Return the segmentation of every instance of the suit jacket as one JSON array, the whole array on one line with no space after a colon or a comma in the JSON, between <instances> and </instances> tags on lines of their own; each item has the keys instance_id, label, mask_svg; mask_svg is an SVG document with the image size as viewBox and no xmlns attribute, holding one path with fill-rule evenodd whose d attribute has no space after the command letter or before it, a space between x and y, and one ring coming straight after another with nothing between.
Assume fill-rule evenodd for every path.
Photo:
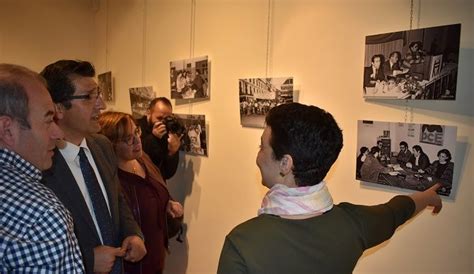
<instances>
[{"instance_id":1,"label":"suit jacket","mask_svg":"<svg viewBox=\"0 0 474 274\"><path fill-rule=\"evenodd\" d=\"M430 161L428 156L423 152L422 152L419 157L418 161L418 165L414 164L416 163L416 159L414 155L415 154L412 154L409 161L412 165L412 169L416 171L420 169L424 170L430 166Z\"/></svg>"},{"instance_id":2,"label":"suit jacket","mask_svg":"<svg viewBox=\"0 0 474 274\"><path fill-rule=\"evenodd\" d=\"M65 160L57 148L53 157L53 166L43 174L43 183L52 190L71 213L74 220L74 231L78 240L83 258L85 268L87 273L93 273L94 257L93 248L102 245L86 203L80 190ZM120 190L120 185L117 174L117 160L112 145L105 136L95 134L87 137L86 140L105 187L108 196L110 209L115 230L116 239L115 246L121 246L121 243L124 238L131 235L137 235L143 238L142 232L134 220L131 212Z\"/></svg>"},{"instance_id":3,"label":"suit jacket","mask_svg":"<svg viewBox=\"0 0 474 274\"><path fill-rule=\"evenodd\" d=\"M370 67L364 67L364 88L367 87L375 87L375 84L369 82L372 81L377 81L377 80L381 81L385 80L385 77L383 73L383 69L381 66L378 70L375 76L373 77L371 77L371 76L373 72L372 66L368 66Z\"/></svg>"}]
</instances>

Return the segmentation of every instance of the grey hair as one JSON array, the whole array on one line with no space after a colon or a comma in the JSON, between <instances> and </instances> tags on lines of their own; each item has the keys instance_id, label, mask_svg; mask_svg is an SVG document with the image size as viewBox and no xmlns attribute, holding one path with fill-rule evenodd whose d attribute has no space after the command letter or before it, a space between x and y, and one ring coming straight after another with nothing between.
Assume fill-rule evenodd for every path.
<instances>
[{"instance_id":1,"label":"grey hair","mask_svg":"<svg viewBox=\"0 0 474 274\"><path fill-rule=\"evenodd\" d=\"M28 120L29 114L29 109L28 105L29 101L24 85L24 81L38 81L43 84L45 84L44 79L36 73L26 67L10 64L0 64L0 116L7 116L19 122L21 126L22 126L30 130L31 126Z\"/></svg>"}]
</instances>

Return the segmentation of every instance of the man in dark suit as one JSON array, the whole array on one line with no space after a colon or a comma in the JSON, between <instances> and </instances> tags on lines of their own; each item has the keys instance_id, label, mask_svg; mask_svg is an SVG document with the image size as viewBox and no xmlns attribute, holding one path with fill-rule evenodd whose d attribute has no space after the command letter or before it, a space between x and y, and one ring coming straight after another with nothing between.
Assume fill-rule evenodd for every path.
<instances>
[{"instance_id":1,"label":"man in dark suit","mask_svg":"<svg viewBox=\"0 0 474 274\"><path fill-rule=\"evenodd\" d=\"M93 134L101 130L97 120L101 110L106 107L95 79L95 70L89 62L66 60L62 60L46 66L41 75L46 79L51 96L56 106L59 127L64 131L64 138L55 151L52 168L44 173L44 184L52 189L73 215L75 233L78 239L87 273L100 272L122 273L121 258L132 262L140 260L146 253L142 235L120 190L117 174L117 163L112 145L104 136Z\"/></svg>"},{"instance_id":2,"label":"man in dark suit","mask_svg":"<svg viewBox=\"0 0 474 274\"><path fill-rule=\"evenodd\" d=\"M383 71L382 65L383 59L383 55L377 55L379 54L372 56L371 61L371 66L367 67L364 68L364 91L366 87L375 87L377 82L385 81L385 77Z\"/></svg>"},{"instance_id":3,"label":"man in dark suit","mask_svg":"<svg viewBox=\"0 0 474 274\"><path fill-rule=\"evenodd\" d=\"M423 171L430 166L430 161L428 156L423 152L422 148L418 145L414 145L412 150L413 152L408 162L407 164L406 162L406 167L411 168L416 171L420 171L421 170Z\"/></svg>"}]
</instances>

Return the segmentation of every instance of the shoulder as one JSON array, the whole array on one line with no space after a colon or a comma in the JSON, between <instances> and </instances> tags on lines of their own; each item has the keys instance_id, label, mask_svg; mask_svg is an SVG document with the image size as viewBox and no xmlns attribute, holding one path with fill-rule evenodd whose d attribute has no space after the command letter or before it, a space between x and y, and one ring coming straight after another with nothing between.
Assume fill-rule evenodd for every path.
<instances>
[{"instance_id":1,"label":"shoulder","mask_svg":"<svg viewBox=\"0 0 474 274\"><path fill-rule=\"evenodd\" d=\"M13 185L15 187L8 187L5 192L1 194L2 206L2 216L10 216L7 227L16 227L19 229L27 229L37 223L42 223L40 220L57 212L65 211L65 209L51 190L39 182L30 182L27 181Z\"/></svg>"},{"instance_id":2,"label":"shoulder","mask_svg":"<svg viewBox=\"0 0 474 274\"><path fill-rule=\"evenodd\" d=\"M229 238L233 238L235 237L240 238L245 235L248 236L259 234L269 228L274 221L273 219L279 219L279 217L264 214L253 218L246 221L236 226L228 235Z\"/></svg>"},{"instance_id":3,"label":"shoulder","mask_svg":"<svg viewBox=\"0 0 474 274\"><path fill-rule=\"evenodd\" d=\"M90 143L96 143L100 145L111 145L111 143L109 139L105 136L101 134L92 134L87 137L86 138L89 144Z\"/></svg>"}]
</instances>

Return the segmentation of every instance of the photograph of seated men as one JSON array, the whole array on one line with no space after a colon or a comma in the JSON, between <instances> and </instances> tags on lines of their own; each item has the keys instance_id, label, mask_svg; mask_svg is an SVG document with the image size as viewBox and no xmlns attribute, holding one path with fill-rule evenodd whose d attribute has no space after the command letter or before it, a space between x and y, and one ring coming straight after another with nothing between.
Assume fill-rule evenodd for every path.
<instances>
[{"instance_id":1,"label":"photograph of seated men","mask_svg":"<svg viewBox=\"0 0 474 274\"><path fill-rule=\"evenodd\" d=\"M446 100L455 100L460 36L460 24L404 31L366 36L364 69L363 92L365 98L397 99Z\"/></svg>"},{"instance_id":2,"label":"photograph of seated men","mask_svg":"<svg viewBox=\"0 0 474 274\"><path fill-rule=\"evenodd\" d=\"M453 186L454 164L454 156L457 134L456 127L448 126L368 121L358 121L358 150L356 155L356 179L365 182L400 188L424 191L439 182L442 186L437 190L440 195L450 196Z\"/></svg>"}]
</instances>

